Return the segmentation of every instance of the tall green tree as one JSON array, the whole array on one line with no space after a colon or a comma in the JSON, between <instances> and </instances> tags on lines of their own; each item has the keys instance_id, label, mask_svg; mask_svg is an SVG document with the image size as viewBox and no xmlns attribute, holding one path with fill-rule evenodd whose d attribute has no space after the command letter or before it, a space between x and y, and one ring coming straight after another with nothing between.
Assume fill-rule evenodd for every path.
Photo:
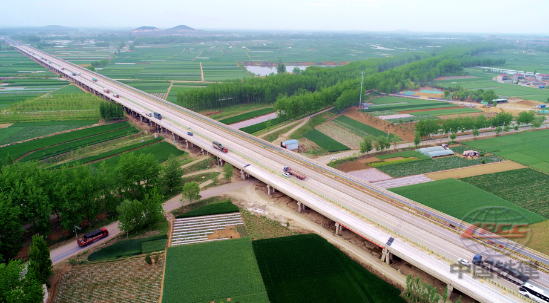
<instances>
[{"instance_id":1,"label":"tall green tree","mask_svg":"<svg viewBox=\"0 0 549 303\"><path fill-rule=\"evenodd\" d=\"M373 147L373 143L374 139L373 136L369 135L365 137L364 138L362 142L360 142L360 152L364 154L365 152L366 154L371 151L372 151Z\"/></svg>"},{"instance_id":2,"label":"tall green tree","mask_svg":"<svg viewBox=\"0 0 549 303\"><path fill-rule=\"evenodd\" d=\"M485 92L484 91L483 99L485 102L492 103L493 100L497 98L497 96L494 89L490 89Z\"/></svg>"},{"instance_id":3,"label":"tall green tree","mask_svg":"<svg viewBox=\"0 0 549 303\"><path fill-rule=\"evenodd\" d=\"M11 260L7 263L0 263L0 302L13 303L31 303L42 302L44 297L44 293L42 285L35 276L34 272L30 271L25 275L23 277L23 267L19 260Z\"/></svg>"},{"instance_id":4,"label":"tall green tree","mask_svg":"<svg viewBox=\"0 0 549 303\"><path fill-rule=\"evenodd\" d=\"M17 254L23 246L22 236L24 231L21 224L20 219L21 212L19 207L13 203L10 195L2 193L2 199L0 199L0 264L2 260L9 260L16 256Z\"/></svg>"},{"instance_id":5,"label":"tall green tree","mask_svg":"<svg viewBox=\"0 0 549 303\"><path fill-rule=\"evenodd\" d=\"M50 252L48 247L43 237L40 235L35 234L32 238L32 243L30 247L28 271L34 273L34 277L42 284L45 284L48 279L53 275L53 265L52 261L50 257Z\"/></svg>"},{"instance_id":6,"label":"tall green tree","mask_svg":"<svg viewBox=\"0 0 549 303\"><path fill-rule=\"evenodd\" d=\"M182 197L186 199L190 203L195 200L198 200L200 197L199 192L200 194L200 189L199 185L195 182L187 182L189 183L185 183L182 189ZM183 202L183 199L181 199L181 202Z\"/></svg>"},{"instance_id":7,"label":"tall green tree","mask_svg":"<svg viewBox=\"0 0 549 303\"><path fill-rule=\"evenodd\" d=\"M143 217L144 208L143 204L137 200L125 200L118 206L117 210L119 214L119 220L118 227L120 230L129 234L129 232L136 230L140 230L145 224L144 215Z\"/></svg>"},{"instance_id":8,"label":"tall green tree","mask_svg":"<svg viewBox=\"0 0 549 303\"><path fill-rule=\"evenodd\" d=\"M286 68L284 64L283 63L279 63L277 66L277 72L278 74L282 74L286 72Z\"/></svg>"},{"instance_id":9,"label":"tall green tree","mask_svg":"<svg viewBox=\"0 0 549 303\"><path fill-rule=\"evenodd\" d=\"M181 184L181 179L185 171L181 167L181 163L175 155L171 154L166 161L162 169L162 180L165 186L171 191L173 191L173 188L179 187Z\"/></svg>"}]
</instances>

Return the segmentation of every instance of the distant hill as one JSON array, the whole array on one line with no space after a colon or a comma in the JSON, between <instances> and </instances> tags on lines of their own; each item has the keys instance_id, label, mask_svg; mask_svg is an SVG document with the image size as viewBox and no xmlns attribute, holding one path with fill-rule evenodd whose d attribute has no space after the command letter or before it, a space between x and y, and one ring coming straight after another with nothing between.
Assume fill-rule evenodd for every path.
<instances>
[{"instance_id":1,"label":"distant hill","mask_svg":"<svg viewBox=\"0 0 549 303\"><path fill-rule=\"evenodd\" d=\"M196 31L195 29L185 25L178 25L178 26L165 30L167 31Z\"/></svg>"},{"instance_id":2,"label":"distant hill","mask_svg":"<svg viewBox=\"0 0 549 303\"><path fill-rule=\"evenodd\" d=\"M62 30L72 30L72 28L58 25L50 25L39 28L42 30L53 30L57 31Z\"/></svg>"},{"instance_id":3,"label":"distant hill","mask_svg":"<svg viewBox=\"0 0 549 303\"><path fill-rule=\"evenodd\" d=\"M137 28L131 31L133 32L137 32L152 31L161 31L161 29L155 27L149 26L144 26Z\"/></svg>"}]
</instances>

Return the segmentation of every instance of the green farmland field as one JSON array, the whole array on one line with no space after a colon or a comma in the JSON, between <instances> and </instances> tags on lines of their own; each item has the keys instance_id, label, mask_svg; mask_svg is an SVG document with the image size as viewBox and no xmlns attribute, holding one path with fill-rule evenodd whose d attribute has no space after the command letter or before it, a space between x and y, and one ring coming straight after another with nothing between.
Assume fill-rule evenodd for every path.
<instances>
[{"instance_id":1,"label":"green farmland field","mask_svg":"<svg viewBox=\"0 0 549 303\"><path fill-rule=\"evenodd\" d=\"M26 140L34 138L48 135L59 132L96 124L99 120L75 120L71 121L58 121L38 122L16 123L7 128L0 129L0 145L8 144Z\"/></svg>"},{"instance_id":2,"label":"green farmland field","mask_svg":"<svg viewBox=\"0 0 549 303\"><path fill-rule=\"evenodd\" d=\"M249 238L241 238L228 240L171 247L167 249L164 284L162 298L162 303L211 302L226 302L227 298L231 298L231 302L241 302L268 303L269 299L258 266L252 245Z\"/></svg>"},{"instance_id":3,"label":"green farmland field","mask_svg":"<svg viewBox=\"0 0 549 303\"><path fill-rule=\"evenodd\" d=\"M312 141L318 145L322 148L330 152L341 151L351 149L328 136L315 129L313 129L304 135L304 137Z\"/></svg>"},{"instance_id":4,"label":"green farmland field","mask_svg":"<svg viewBox=\"0 0 549 303\"><path fill-rule=\"evenodd\" d=\"M539 130L541 131L526 132L486 139L471 141L467 142L467 145L473 148L483 150L514 161L522 164L545 172L549 172L549 130Z\"/></svg>"},{"instance_id":5,"label":"green farmland field","mask_svg":"<svg viewBox=\"0 0 549 303\"><path fill-rule=\"evenodd\" d=\"M120 82L128 85L145 92L148 93L166 93L171 83L167 81L144 81L138 80L140 81L120 81Z\"/></svg>"},{"instance_id":6,"label":"green farmland field","mask_svg":"<svg viewBox=\"0 0 549 303\"><path fill-rule=\"evenodd\" d=\"M403 152L392 153L376 156L377 159L383 160L397 157L408 158L412 157L416 157L423 160L431 160L431 158L430 157L420 153L416 151L401 151Z\"/></svg>"},{"instance_id":7,"label":"green farmland field","mask_svg":"<svg viewBox=\"0 0 549 303\"><path fill-rule=\"evenodd\" d=\"M342 115L331 121L337 125L361 137L364 137L370 135L375 136L373 137L386 136L387 133L348 117ZM389 134L390 138L396 137L400 141L402 140L398 136L394 134Z\"/></svg>"},{"instance_id":8,"label":"green farmland field","mask_svg":"<svg viewBox=\"0 0 549 303\"><path fill-rule=\"evenodd\" d=\"M494 207L498 206L516 210L527 218L530 224L547 220L542 216L532 212L499 197L467 183L454 179L446 179L389 189L393 192L420 203L459 219L465 218L467 214L477 209L484 207ZM498 223L498 218L495 219Z\"/></svg>"},{"instance_id":9,"label":"green farmland field","mask_svg":"<svg viewBox=\"0 0 549 303\"><path fill-rule=\"evenodd\" d=\"M114 131L120 129L129 127L129 123L124 122L88 128L67 133L44 138L8 146L0 148L0 159L5 159L8 153L15 159L19 158L25 154L34 150L48 147L70 141L98 135L104 133Z\"/></svg>"},{"instance_id":10,"label":"green farmland field","mask_svg":"<svg viewBox=\"0 0 549 303\"><path fill-rule=\"evenodd\" d=\"M407 302L400 295L399 290L366 270L360 265L348 257L338 249L316 234L306 234L279 238L265 239L252 242L259 266L271 303L332 302L361 302L380 303L384 302L401 303Z\"/></svg>"},{"instance_id":11,"label":"green farmland field","mask_svg":"<svg viewBox=\"0 0 549 303\"><path fill-rule=\"evenodd\" d=\"M178 156L185 153L171 144L166 142L161 142L151 145L132 151L136 156L143 154L152 154L156 160L156 161L160 163L166 161L171 154ZM110 169L114 169L118 164L120 159L120 155L112 157L102 161L92 163L90 166L95 168L99 168L102 162L106 162L106 167Z\"/></svg>"},{"instance_id":12,"label":"green farmland field","mask_svg":"<svg viewBox=\"0 0 549 303\"><path fill-rule=\"evenodd\" d=\"M235 116L227 118L224 119L219 121L220 122L226 124L231 124L239 122L253 118L263 115L268 114L273 112L275 110L272 108L265 108L263 109L257 110L250 112L245 113Z\"/></svg>"},{"instance_id":13,"label":"green farmland field","mask_svg":"<svg viewBox=\"0 0 549 303\"><path fill-rule=\"evenodd\" d=\"M395 178L407 176L427 173L470 166L480 164L484 160L488 163L500 161L501 159L497 157L490 157L486 156L481 159L469 160L455 156L450 157L445 157L441 158L407 162L381 166L377 168L379 170Z\"/></svg>"},{"instance_id":14,"label":"green farmland field","mask_svg":"<svg viewBox=\"0 0 549 303\"><path fill-rule=\"evenodd\" d=\"M464 178L460 180L515 204L537 214L544 216L545 218L549 218L549 185L549 175L529 168L519 169L483 175Z\"/></svg>"}]
</instances>

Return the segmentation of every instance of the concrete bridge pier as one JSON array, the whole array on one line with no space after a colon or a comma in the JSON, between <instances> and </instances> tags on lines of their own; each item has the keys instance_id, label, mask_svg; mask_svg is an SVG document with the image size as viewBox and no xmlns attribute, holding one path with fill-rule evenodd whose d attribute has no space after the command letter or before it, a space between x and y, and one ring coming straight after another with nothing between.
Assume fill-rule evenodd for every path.
<instances>
[{"instance_id":1,"label":"concrete bridge pier","mask_svg":"<svg viewBox=\"0 0 549 303\"><path fill-rule=\"evenodd\" d=\"M267 185L268 193L269 197L270 196L276 192L276 190L273 186Z\"/></svg>"},{"instance_id":2,"label":"concrete bridge pier","mask_svg":"<svg viewBox=\"0 0 549 303\"><path fill-rule=\"evenodd\" d=\"M140 119L142 123L143 121L143 116L140 115Z\"/></svg>"},{"instance_id":3,"label":"concrete bridge pier","mask_svg":"<svg viewBox=\"0 0 549 303\"><path fill-rule=\"evenodd\" d=\"M384 248L382 252L381 261L386 263L390 265L392 260L392 255L388 249L386 248Z\"/></svg>"},{"instance_id":4,"label":"concrete bridge pier","mask_svg":"<svg viewBox=\"0 0 549 303\"><path fill-rule=\"evenodd\" d=\"M203 148L202 149L202 155L205 155L205 152Z\"/></svg>"},{"instance_id":5,"label":"concrete bridge pier","mask_svg":"<svg viewBox=\"0 0 549 303\"><path fill-rule=\"evenodd\" d=\"M340 224L336 222L335 225L336 229L335 233L336 235L340 235ZM298 205L299 207L300 202Z\"/></svg>"},{"instance_id":6,"label":"concrete bridge pier","mask_svg":"<svg viewBox=\"0 0 549 303\"><path fill-rule=\"evenodd\" d=\"M247 179L247 175L245 171L242 169L241 170L241 178L242 180L246 180Z\"/></svg>"},{"instance_id":7,"label":"concrete bridge pier","mask_svg":"<svg viewBox=\"0 0 549 303\"><path fill-rule=\"evenodd\" d=\"M189 149L189 141L188 140L184 140L186 141L186 149Z\"/></svg>"},{"instance_id":8,"label":"concrete bridge pier","mask_svg":"<svg viewBox=\"0 0 549 303\"><path fill-rule=\"evenodd\" d=\"M173 135L174 142L177 143L177 139L175 133L172 133Z\"/></svg>"},{"instance_id":9,"label":"concrete bridge pier","mask_svg":"<svg viewBox=\"0 0 549 303\"><path fill-rule=\"evenodd\" d=\"M452 285L448 284L447 287L447 298L451 298L450 297L453 291L454 287Z\"/></svg>"}]
</instances>

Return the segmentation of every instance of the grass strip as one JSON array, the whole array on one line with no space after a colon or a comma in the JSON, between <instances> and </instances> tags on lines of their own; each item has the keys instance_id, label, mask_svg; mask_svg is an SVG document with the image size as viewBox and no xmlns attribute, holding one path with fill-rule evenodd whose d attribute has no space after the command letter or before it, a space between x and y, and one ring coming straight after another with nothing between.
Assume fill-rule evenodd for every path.
<instances>
[{"instance_id":1,"label":"grass strip","mask_svg":"<svg viewBox=\"0 0 549 303\"><path fill-rule=\"evenodd\" d=\"M252 134L259 131L264 129L267 128L267 121L266 121L264 122L263 122L252 125L245 127L239 129L249 134ZM270 119L271 127L283 122L284 120L281 118L276 118L274 119Z\"/></svg>"},{"instance_id":2,"label":"grass strip","mask_svg":"<svg viewBox=\"0 0 549 303\"><path fill-rule=\"evenodd\" d=\"M106 259L114 259L122 257L126 257L141 254L143 253L142 248L142 244L146 242L159 240L162 239L167 239L167 235L157 235L152 237L137 239L126 240L114 243L114 244L103 248L93 253L88 256L88 261L92 261Z\"/></svg>"},{"instance_id":3,"label":"grass strip","mask_svg":"<svg viewBox=\"0 0 549 303\"><path fill-rule=\"evenodd\" d=\"M149 241L141 243L141 253L145 254L148 253L159 251L161 251L165 249L167 244L167 239L159 239L157 240Z\"/></svg>"},{"instance_id":4,"label":"grass strip","mask_svg":"<svg viewBox=\"0 0 549 303\"><path fill-rule=\"evenodd\" d=\"M220 214L228 213L239 212L239 208L235 205L230 202L222 202L220 203L216 203L207 205L189 212L176 216L176 218L183 218L203 216L209 215Z\"/></svg>"}]
</instances>

